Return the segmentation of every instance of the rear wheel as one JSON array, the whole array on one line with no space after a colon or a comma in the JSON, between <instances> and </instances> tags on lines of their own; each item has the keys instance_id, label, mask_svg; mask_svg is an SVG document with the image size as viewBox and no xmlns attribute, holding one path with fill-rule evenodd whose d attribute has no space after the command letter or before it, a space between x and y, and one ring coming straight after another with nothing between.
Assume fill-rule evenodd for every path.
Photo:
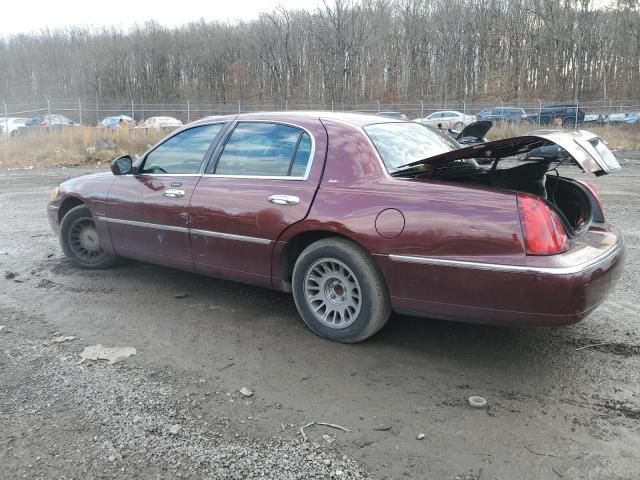
<instances>
[{"instance_id":1,"label":"rear wheel","mask_svg":"<svg viewBox=\"0 0 640 480\"><path fill-rule=\"evenodd\" d=\"M464 128L464 124L461 122L456 122L453 126L453 130L460 131Z\"/></svg>"},{"instance_id":2,"label":"rear wheel","mask_svg":"<svg viewBox=\"0 0 640 480\"><path fill-rule=\"evenodd\" d=\"M342 343L355 343L366 339L382 328L389 318L391 311L389 293L381 273L369 255L359 246L348 240L340 238L327 238L314 243L306 248L297 259L293 273L292 286L294 299L299 312L306 325L319 336Z\"/></svg>"},{"instance_id":3,"label":"rear wheel","mask_svg":"<svg viewBox=\"0 0 640 480\"><path fill-rule=\"evenodd\" d=\"M100 246L100 241L93 217L88 207L81 205L70 209L62 219L60 226L60 243L66 257L74 264L79 267L89 269L100 269L107 268L113 265L117 257L108 253Z\"/></svg>"},{"instance_id":4,"label":"rear wheel","mask_svg":"<svg viewBox=\"0 0 640 480\"><path fill-rule=\"evenodd\" d=\"M575 119L573 118L565 118L563 121L563 126L566 128L575 128L576 124Z\"/></svg>"}]
</instances>

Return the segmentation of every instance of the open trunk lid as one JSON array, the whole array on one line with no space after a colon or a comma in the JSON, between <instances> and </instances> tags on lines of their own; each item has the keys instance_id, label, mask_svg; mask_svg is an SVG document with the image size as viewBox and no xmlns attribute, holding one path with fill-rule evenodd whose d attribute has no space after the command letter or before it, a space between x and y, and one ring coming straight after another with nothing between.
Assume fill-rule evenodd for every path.
<instances>
[{"instance_id":1,"label":"open trunk lid","mask_svg":"<svg viewBox=\"0 0 640 480\"><path fill-rule=\"evenodd\" d=\"M514 137L471 146L447 152L404 165L393 174L402 174L403 170L421 166L440 166L457 160L470 159L481 159L498 160L521 155L527 156L536 149L555 145L563 149L580 167L584 171L598 176L610 173L620 169L620 164L601 138L587 131L566 132L554 130L539 130L524 136ZM536 160L536 156L529 156L529 160ZM547 157L542 156L540 160L548 161Z\"/></svg>"},{"instance_id":2,"label":"open trunk lid","mask_svg":"<svg viewBox=\"0 0 640 480\"><path fill-rule=\"evenodd\" d=\"M470 137L474 138L483 139L488 132L493 126L493 122L486 120L481 120L472 123L463 128L456 138L458 139Z\"/></svg>"}]
</instances>

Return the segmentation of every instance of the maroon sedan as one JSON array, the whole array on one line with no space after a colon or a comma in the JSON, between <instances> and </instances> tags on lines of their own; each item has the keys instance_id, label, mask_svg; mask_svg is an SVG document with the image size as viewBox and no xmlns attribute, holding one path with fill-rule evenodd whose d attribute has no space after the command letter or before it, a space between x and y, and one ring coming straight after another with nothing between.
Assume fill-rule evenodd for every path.
<instances>
[{"instance_id":1,"label":"maroon sedan","mask_svg":"<svg viewBox=\"0 0 640 480\"><path fill-rule=\"evenodd\" d=\"M126 155L113 161L112 172L85 176L65 182L54 190L47 212L68 259L82 268L106 268L121 256L293 293L299 313L310 329L323 337L342 342L358 342L376 333L394 311L430 317L496 324L547 326L569 324L581 320L601 303L620 276L624 249L622 236L606 222L598 195L590 185L558 175L556 167L568 158L584 171L601 175L621 168L602 140L587 132L540 131L524 136L462 148L447 136L427 126L378 116L313 112L233 115L202 120L174 132L135 161ZM492 161L483 167L475 160Z\"/></svg>"}]
</instances>

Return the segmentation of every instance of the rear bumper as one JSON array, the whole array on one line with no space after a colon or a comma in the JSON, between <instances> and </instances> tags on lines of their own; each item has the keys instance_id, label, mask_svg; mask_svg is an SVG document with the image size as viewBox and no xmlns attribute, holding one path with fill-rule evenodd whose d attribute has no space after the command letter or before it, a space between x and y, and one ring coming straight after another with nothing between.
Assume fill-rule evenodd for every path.
<instances>
[{"instance_id":1,"label":"rear bumper","mask_svg":"<svg viewBox=\"0 0 640 480\"><path fill-rule=\"evenodd\" d=\"M625 250L623 237L612 228L590 233L586 239L568 253L551 257L530 257L526 265L504 265L436 258L390 255L386 258L378 255L377 260L385 273L391 292L393 306L397 312L430 317L480 323L531 326L555 326L575 323L583 319L602 302L621 276Z\"/></svg>"}]
</instances>

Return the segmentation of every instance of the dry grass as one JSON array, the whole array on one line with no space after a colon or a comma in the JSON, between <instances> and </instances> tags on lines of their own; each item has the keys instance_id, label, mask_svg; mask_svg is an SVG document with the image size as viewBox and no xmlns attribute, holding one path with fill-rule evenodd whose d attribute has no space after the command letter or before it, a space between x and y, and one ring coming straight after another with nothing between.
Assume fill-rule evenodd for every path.
<instances>
[{"instance_id":1,"label":"dry grass","mask_svg":"<svg viewBox=\"0 0 640 480\"><path fill-rule=\"evenodd\" d=\"M107 162L120 155L127 154L133 155L142 153L166 135L166 131L157 130L127 129L107 129L88 127L55 129L50 137L48 129L30 130L24 135L8 139L4 137L0 138L0 165L1 169L79 165Z\"/></svg>"},{"instance_id":2,"label":"dry grass","mask_svg":"<svg viewBox=\"0 0 640 480\"><path fill-rule=\"evenodd\" d=\"M55 130L50 137L48 129L30 131L25 135L12 138L0 137L0 169L31 168L93 164L108 162L120 155L127 154L134 155L142 153L165 136L167 132L158 130L126 129L105 129L90 127L79 127ZM627 126L590 126L585 128L607 141L611 149L640 150L640 124ZM487 136L492 140L525 134L536 129L536 125L497 124L493 127Z\"/></svg>"},{"instance_id":3,"label":"dry grass","mask_svg":"<svg viewBox=\"0 0 640 480\"><path fill-rule=\"evenodd\" d=\"M597 135L603 139L609 144L609 148L613 150L640 150L640 125L607 125L603 126L589 125L580 128L589 131ZM527 125L499 123L488 132L488 140L494 140L521 135L525 135L530 132L539 129L537 125ZM545 126L540 128L549 128Z\"/></svg>"}]
</instances>

